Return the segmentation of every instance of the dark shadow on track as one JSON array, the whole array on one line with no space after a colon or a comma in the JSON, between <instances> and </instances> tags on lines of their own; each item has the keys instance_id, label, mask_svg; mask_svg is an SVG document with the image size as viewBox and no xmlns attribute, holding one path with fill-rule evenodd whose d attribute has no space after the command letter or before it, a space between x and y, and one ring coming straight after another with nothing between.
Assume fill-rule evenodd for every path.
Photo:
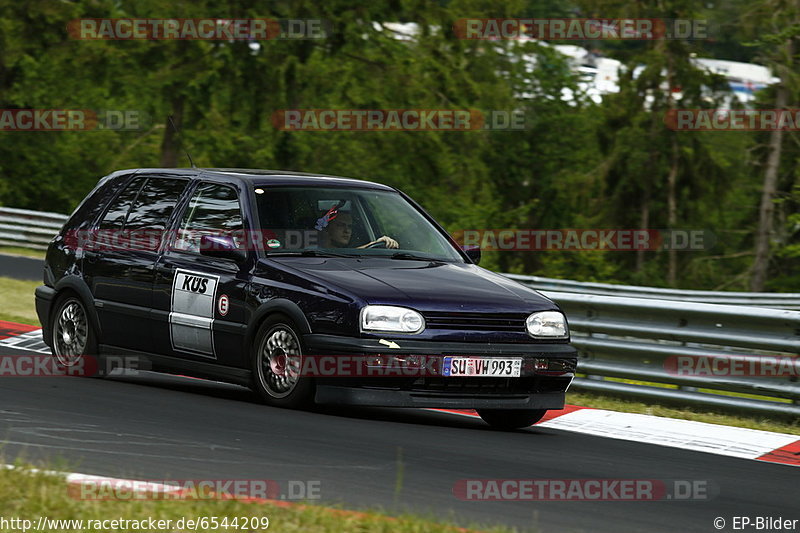
<instances>
[{"instance_id":1,"label":"dark shadow on track","mask_svg":"<svg viewBox=\"0 0 800 533\"><path fill-rule=\"evenodd\" d=\"M412 408L394 408L317 405L307 409L309 411L329 416L349 419L370 420L419 425L458 428L497 432L479 418ZM244 387L225 383L182 376L152 372L142 372L137 376L111 375L106 380L193 394L199 394L220 399L253 403L262 403L254 392ZM540 431L534 428L513 431L509 433L531 433L543 436L555 436L551 431Z\"/></svg>"}]
</instances>

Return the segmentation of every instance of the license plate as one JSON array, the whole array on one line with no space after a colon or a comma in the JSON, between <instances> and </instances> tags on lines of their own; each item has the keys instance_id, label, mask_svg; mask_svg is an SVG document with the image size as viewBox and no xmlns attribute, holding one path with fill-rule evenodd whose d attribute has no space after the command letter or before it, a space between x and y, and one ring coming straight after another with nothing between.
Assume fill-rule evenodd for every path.
<instances>
[{"instance_id":1,"label":"license plate","mask_svg":"<svg viewBox=\"0 0 800 533\"><path fill-rule=\"evenodd\" d=\"M521 373L522 358L493 358L471 357L444 357L443 376L450 377L520 377Z\"/></svg>"}]
</instances>

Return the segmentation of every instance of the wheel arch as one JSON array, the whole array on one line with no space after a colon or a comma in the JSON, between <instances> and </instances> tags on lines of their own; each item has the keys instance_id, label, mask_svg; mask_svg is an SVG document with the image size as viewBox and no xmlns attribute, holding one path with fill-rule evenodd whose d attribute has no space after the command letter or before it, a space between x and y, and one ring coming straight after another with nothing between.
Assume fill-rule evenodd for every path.
<instances>
[{"instance_id":1,"label":"wheel arch","mask_svg":"<svg viewBox=\"0 0 800 533\"><path fill-rule=\"evenodd\" d=\"M92 326L95 330L98 341L101 337L101 333L99 317L94 304L94 298L89 288L83 280L77 276L66 276L57 282L54 288L56 292L53 299L54 304L59 299L65 294L70 293L74 293L83 303ZM50 311L48 318L48 330L54 314L56 311L57 305L52 305Z\"/></svg>"},{"instance_id":2,"label":"wheel arch","mask_svg":"<svg viewBox=\"0 0 800 533\"><path fill-rule=\"evenodd\" d=\"M268 301L260 305L253 314L248 325L245 341L245 346L250 347L254 341L261 324L271 316L275 314L284 314L290 318L298 329L297 333L300 335L311 334L311 328L307 318L302 310L296 303L284 298L278 298Z\"/></svg>"}]
</instances>

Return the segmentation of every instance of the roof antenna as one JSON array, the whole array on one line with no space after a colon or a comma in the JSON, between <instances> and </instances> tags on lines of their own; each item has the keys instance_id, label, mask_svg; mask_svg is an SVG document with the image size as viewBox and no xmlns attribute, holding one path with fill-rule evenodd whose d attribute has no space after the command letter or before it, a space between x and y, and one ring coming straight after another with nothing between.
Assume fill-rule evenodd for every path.
<instances>
[{"instance_id":1,"label":"roof antenna","mask_svg":"<svg viewBox=\"0 0 800 533\"><path fill-rule=\"evenodd\" d=\"M172 116L173 115L169 115L168 118L169 122L176 133L179 137L181 136L180 132L174 123ZM191 164L191 168L197 168L193 161L192 157L191 156L186 148L184 148L184 151Z\"/></svg>"}]
</instances>

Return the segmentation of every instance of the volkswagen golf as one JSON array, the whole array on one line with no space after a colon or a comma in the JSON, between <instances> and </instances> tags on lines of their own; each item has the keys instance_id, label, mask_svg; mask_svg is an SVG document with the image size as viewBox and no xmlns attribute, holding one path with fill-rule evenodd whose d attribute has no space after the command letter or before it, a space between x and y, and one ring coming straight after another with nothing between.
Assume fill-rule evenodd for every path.
<instances>
[{"instance_id":1,"label":"volkswagen golf","mask_svg":"<svg viewBox=\"0 0 800 533\"><path fill-rule=\"evenodd\" d=\"M555 303L533 290L478 266L480 249L462 247L410 197L389 186L355 179L280 171L194 168L125 170L105 176L78 207L48 247L43 285L36 289L36 306L46 340L58 365L71 366L83 358L136 357L153 370L248 385L272 406L298 408L314 403L395 407L474 409L492 426L507 429L526 427L541 419L548 409L561 409L576 368L576 350L570 345L567 320Z\"/></svg>"}]
</instances>

